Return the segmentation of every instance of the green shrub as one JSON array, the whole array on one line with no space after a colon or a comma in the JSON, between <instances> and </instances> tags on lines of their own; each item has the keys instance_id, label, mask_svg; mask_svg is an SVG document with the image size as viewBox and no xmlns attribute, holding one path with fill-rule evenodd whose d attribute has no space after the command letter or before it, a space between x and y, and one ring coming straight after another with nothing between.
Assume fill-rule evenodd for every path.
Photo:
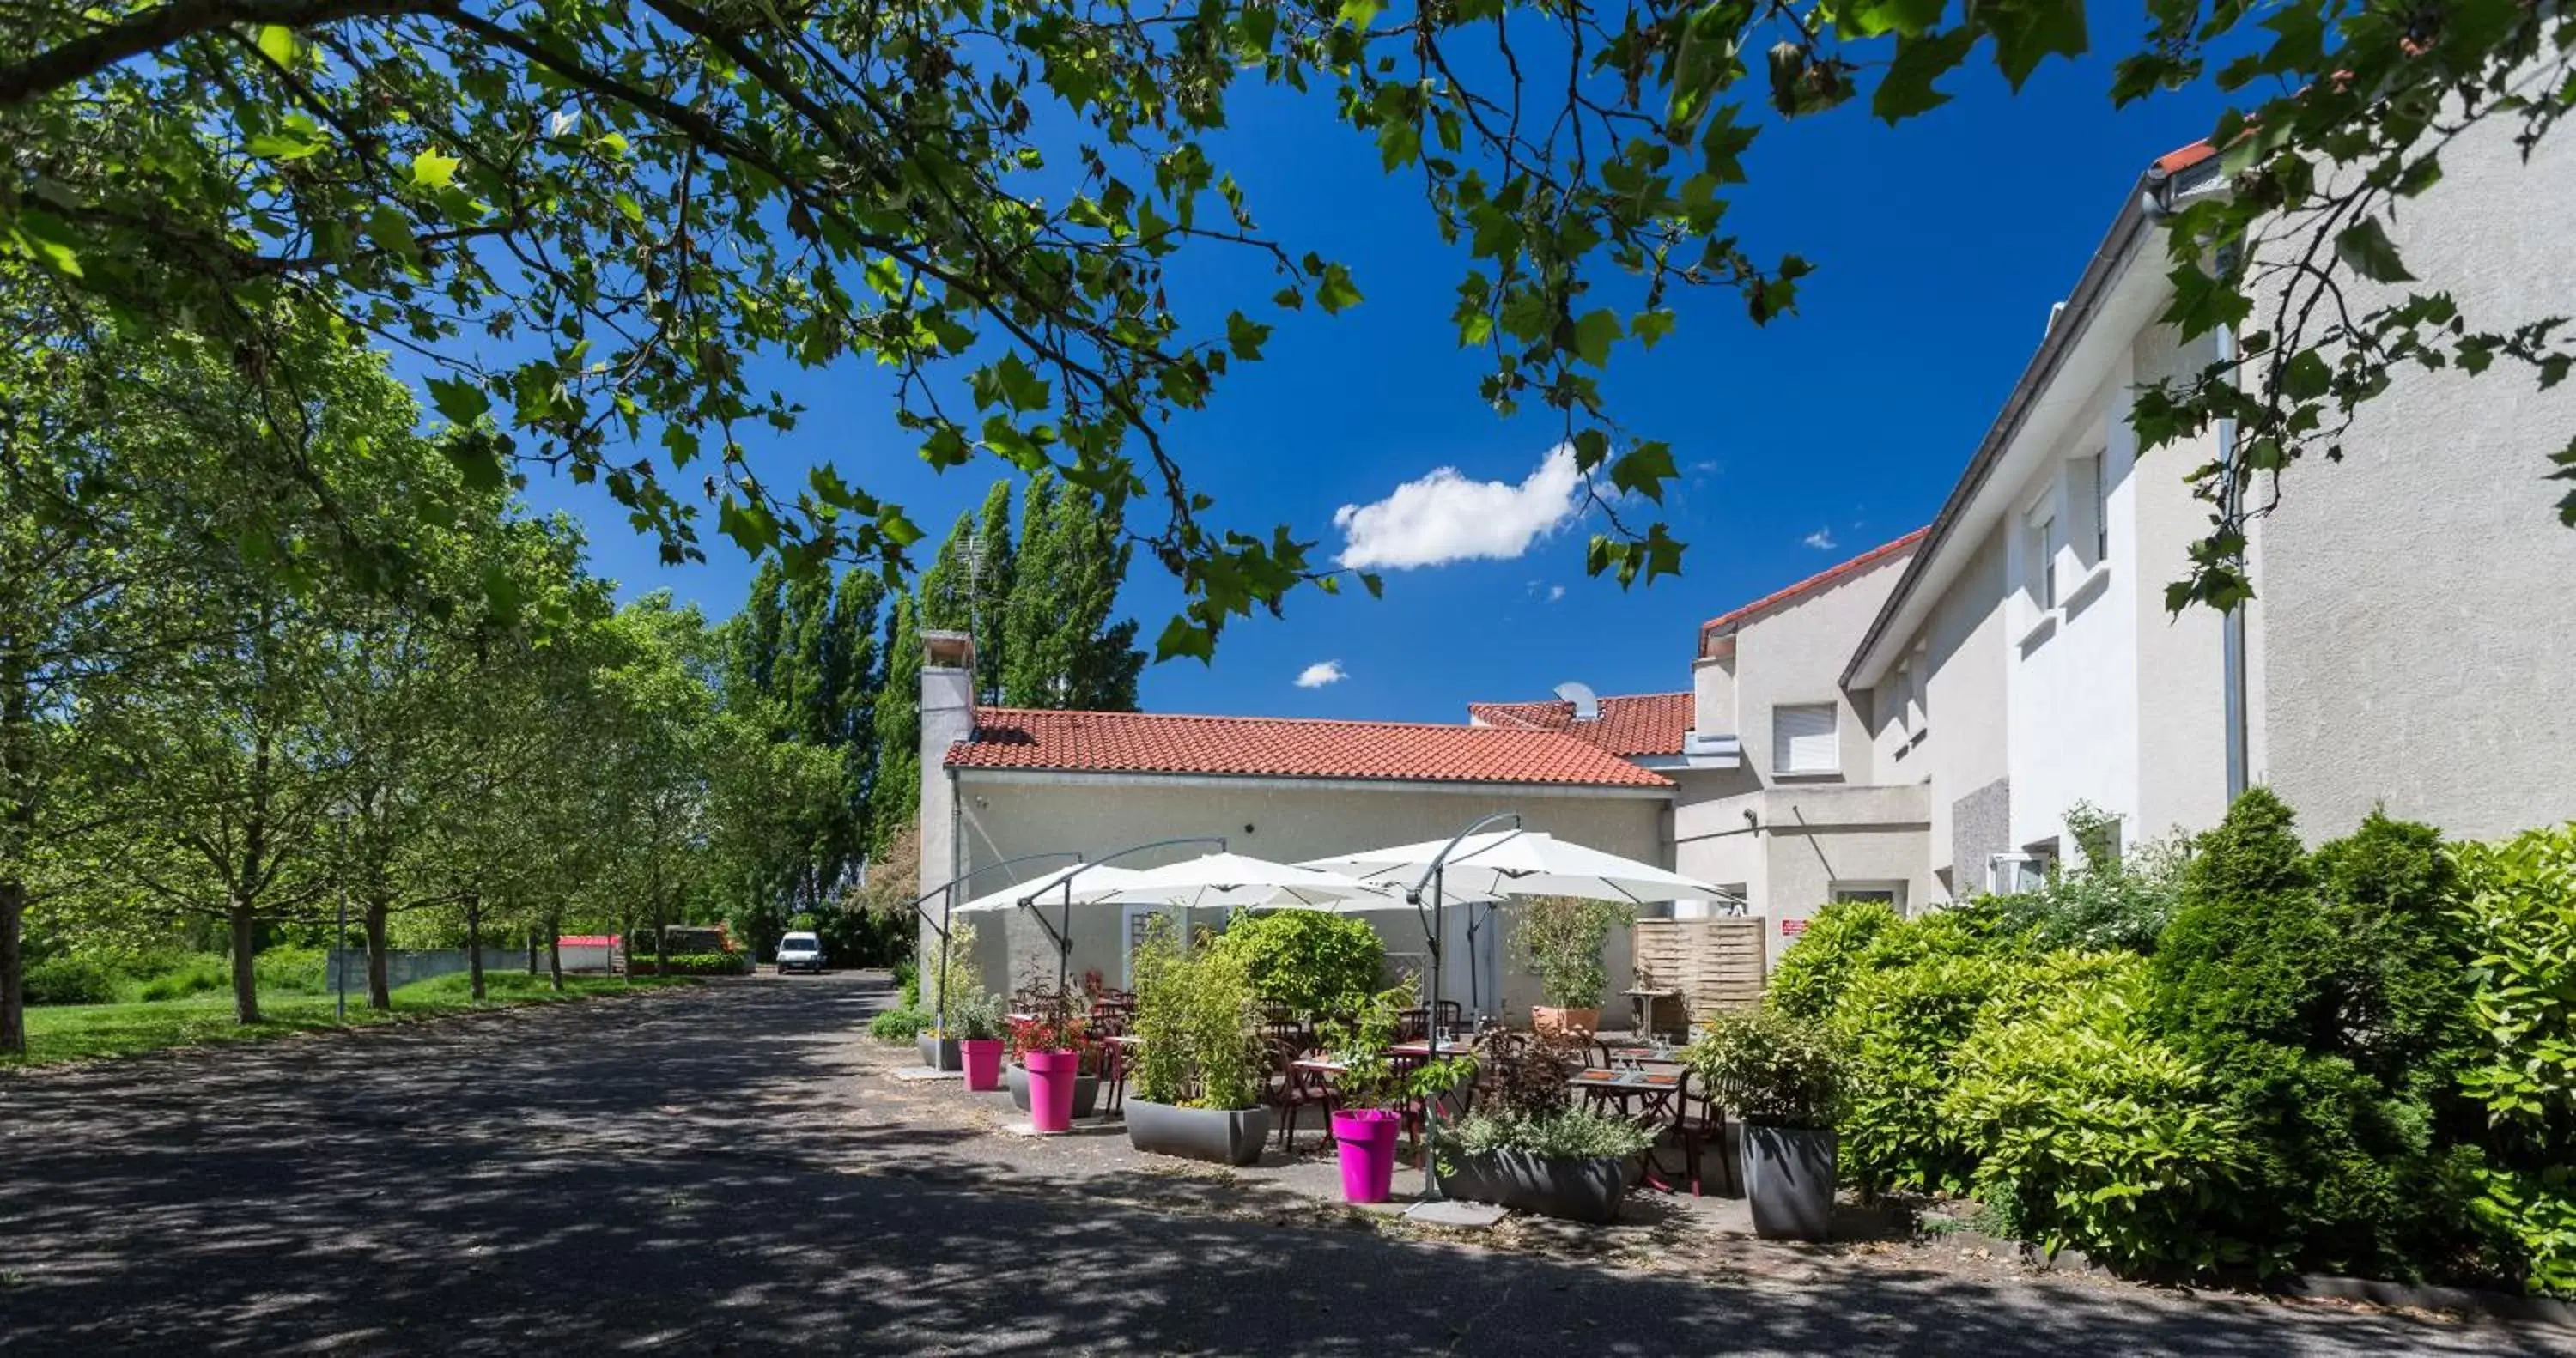
<instances>
[{"instance_id":1,"label":"green shrub","mask_svg":"<svg viewBox=\"0 0 2576 1358\"><path fill-rule=\"evenodd\" d=\"M1827 1025L1766 1007L1752 1011L1718 1013L1683 1058L1711 1099L1747 1123L1794 1128L1835 1128L1843 1109L1848 1060L1838 1035Z\"/></svg>"},{"instance_id":2,"label":"green shrub","mask_svg":"<svg viewBox=\"0 0 2576 1358\"><path fill-rule=\"evenodd\" d=\"M2472 1211L2510 1259L2507 1269L2533 1291L2576 1297L2576 1144L2576 821L2559 827L2536 829L2495 845L2455 845L2460 922L2472 960L2470 1008L2474 1041L2463 1064L2461 1088L2488 1116L2501 1165L2479 1171Z\"/></svg>"},{"instance_id":3,"label":"green shrub","mask_svg":"<svg viewBox=\"0 0 2576 1358\"><path fill-rule=\"evenodd\" d=\"M1240 955L1223 952L1205 941L1179 942L1169 916L1157 916L1149 925L1132 963L1137 1001L1132 1030L1142 1040L1133 1077L1137 1096L1151 1102L1224 1110L1252 1108L1258 1101L1264 1068L1259 1047L1250 1035L1257 1005L1248 968Z\"/></svg>"},{"instance_id":4,"label":"green shrub","mask_svg":"<svg viewBox=\"0 0 2576 1358\"><path fill-rule=\"evenodd\" d=\"M1462 1119L1443 1135L1445 1170L1448 1151L1468 1155L1483 1155L1506 1150L1522 1151L1544 1159L1632 1158L1646 1149L1654 1137L1633 1120L1609 1116L1589 1108L1573 1107L1547 1113L1531 1115L1497 1112L1477 1112Z\"/></svg>"},{"instance_id":5,"label":"green shrub","mask_svg":"<svg viewBox=\"0 0 2576 1358\"><path fill-rule=\"evenodd\" d=\"M2062 950L2152 952L2176 909L2188 846L2178 837L2139 845L2126 857L2108 861L2088 861L2084 867L2056 873L2037 891L1983 901L2002 933L2015 938L2026 948L2041 952Z\"/></svg>"},{"instance_id":6,"label":"green shrub","mask_svg":"<svg viewBox=\"0 0 2576 1358\"><path fill-rule=\"evenodd\" d=\"M898 988L902 1005L907 1008L919 1007L921 990L918 964L913 959L903 958L894 963L892 969L893 978Z\"/></svg>"},{"instance_id":7,"label":"green shrub","mask_svg":"<svg viewBox=\"0 0 2576 1358\"><path fill-rule=\"evenodd\" d=\"M2247 1258L2245 1246L2202 1229L2207 1210L2243 1180L2248 1155L2240 1124L2216 1103L2201 1069L2158 1040L2138 1016L2148 993L2146 965L2134 956L2072 956L2025 968L2017 992L1995 999L1955 1056L1956 1084L1939 1099L1939 1119L1971 1152L1971 1183L1978 1200L1998 1212L2010 1233L2054 1251L2071 1245L2118 1269L2180 1266L2198 1270Z\"/></svg>"},{"instance_id":8,"label":"green shrub","mask_svg":"<svg viewBox=\"0 0 2576 1358\"><path fill-rule=\"evenodd\" d=\"M741 952L675 952L664 958L651 955L632 956L629 960L630 971L637 975L657 974L718 976L748 974L751 969L749 954Z\"/></svg>"},{"instance_id":9,"label":"green shrub","mask_svg":"<svg viewBox=\"0 0 2576 1358\"><path fill-rule=\"evenodd\" d=\"M910 1042L934 1022L934 1016L912 1005L907 1005L878 1013L870 1020L869 1029L871 1036L881 1040L899 1042Z\"/></svg>"},{"instance_id":10,"label":"green shrub","mask_svg":"<svg viewBox=\"0 0 2576 1358\"><path fill-rule=\"evenodd\" d=\"M1291 909L1241 916L1219 938L1214 947L1243 960L1259 998L1309 1014L1341 1014L1351 1012L1375 990L1384 965L1384 944L1376 930L1357 918L1316 910Z\"/></svg>"},{"instance_id":11,"label":"green shrub","mask_svg":"<svg viewBox=\"0 0 2576 1358\"><path fill-rule=\"evenodd\" d=\"M117 971L103 963L84 958L60 957L26 965L22 978L24 1003L31 1005L87 1005L115 1003L125 980Z\"/></svg>"},{"instance_id":12,"label":"green shrub","mask_svg":"<svg viewBox=\"0 0 2576 1358\"><path fill-rule=\"evenodd\" d=\"M1879 934L1902 923L1896 912L1884 902L1836 902L1819 911L1774 968L1766 989L1766 1001L1793 1017L1819 1019L1831 1013L1865 952Z\"/></svg>"},{"instance_id":13,"label":"green shrub","mask_svg":"<svg viewBox=\"0 0 2576 1358\"><path fill-rule=\"evenodd\" d=\"M1930 954L1899 965L1855 972L1831 1020L1849 1049L1848 1093L1840 1154L1842 1175L1863 1191L1964 1191L1975 1163L1974 1149L1940 1112L1940 1099L1955 1083L1954 1055L1971 1033L1989 1000L2014 980L2015 963L1983 954Z\"/></svg>"},{"instance_id":14,"label":"green shrub","mask_svg":"<svg viewBox=\"0 0 2576 1358\"><path fill-rule=\"evenodd\" d=\"M141 982L134 990L134 999L146 1002L161 1002L183 999L198 995L229 991L232 983L229 959L221 954L183 954L153 959L145 965L150 969L140 972Z\"/></svg>"},{"instance_id":15,"label":"green shrub","mask_svg":"<svg viewBox=\"0 0 2576 1358\"><path fill-rule=\"evenodd\" d=\"M1614 902L1568 897L1538 897L1524 904L1512 936L1539 983L1546 1006L1592 1010L1602 1005L1609 980L1603 954L1611 930L1635 917L1630 907Z\"/></svg>"},{"instance_id":16,"label":"green shrub","mask_svg":"<svg viewBox=\"0 0 2576 1358\"><path fill-rule=\"evenodd\" d=\"M255 959L254 968L257 986L263 995L320 995L326 991L327 951L322 948L273 947L260 952Z\"/></svg>"}]
</instances>

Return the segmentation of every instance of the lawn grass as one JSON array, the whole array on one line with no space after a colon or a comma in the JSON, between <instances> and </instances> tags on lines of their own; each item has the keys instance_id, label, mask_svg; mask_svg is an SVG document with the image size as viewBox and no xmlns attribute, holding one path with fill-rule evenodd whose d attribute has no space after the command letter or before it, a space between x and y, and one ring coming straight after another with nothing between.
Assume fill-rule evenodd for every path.
<instances>
[{"instance_id":1,"label":"lawn grass","mask_svg":"<svg viewBox=\"0 0 2576 1358\"><path fill-rule=\"evenodd\" d=\"M393 990L390 1014L367 1009L363 992L352 995L345 1025L335 1016L336 1002L332 995L262 995L263 1024L245 1026L236 1023L230 993L153 1002L30 1007L25 1012L29 1051L22 1057L0 1054L0 1068L129 1055L172 1048L273 1038L294 1033L361 1027L470 1011L584 998L637 988L690 983L689 977L565 977L566 991L557 995L548 976L511 971L486 971L487 999L478 1005L470 996L470 977L461 973L433 978Z\"/></svg>"}]
</instances>

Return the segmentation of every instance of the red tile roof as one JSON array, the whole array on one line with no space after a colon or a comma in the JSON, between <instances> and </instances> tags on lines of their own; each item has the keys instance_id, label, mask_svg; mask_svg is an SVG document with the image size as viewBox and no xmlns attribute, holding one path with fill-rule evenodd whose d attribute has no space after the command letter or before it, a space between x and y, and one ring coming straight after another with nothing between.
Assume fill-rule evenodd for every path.
<instances>
[{"instance_id":1,"label":"red tile roof","mask_svg":"<svg viewBox=\"0 0 2576 1358\"><path fill-rule=\"evenodd\" d=\"M1574 703L1561 700L1515 703L1470 703L1470 718L1491 727L1559 732L1620 756L1679 754L1695 716L1694 694L1688 692L1601 697L1596 721L1576 722Z\"/></svg>"},{"instance_id":2,"label":"red tile roof","mask_svg":"<svg viewBox=\"0 0 2576 1358\"><path fill-rule=\"evenodd\" d=\"M2168 174L2174 173L2200 163L2217 154L2217 147L2204 139L2184 146L2157 158L2153 163L2155 168Z\"/></svg>"},{"instance_id":3,"label":"red tile roof","mask_svg":"<svg viewBox=\"0 0 2576 1358\"><path fill-rule=\"evenodd\" d=\"M1090 772L1652 787L1669 786L1669 781L1591 744L1552 732L1409 723L981 708L972 740L951 745L944 762L950 767Z\"/></svg>"},{"instance_id":4,"label":"red tile roof","mask_svg":"<svg viewBox=\"0 0 2576 1358\"><path fill-rule=\"evenodd\" d=\"M1703 651L1711 635L1734 628L1758 615L1855 574L1873 565L1918 545L1930 531L1928 525L1708 621L1701 629Z\"/></svg>"}]
</instances>

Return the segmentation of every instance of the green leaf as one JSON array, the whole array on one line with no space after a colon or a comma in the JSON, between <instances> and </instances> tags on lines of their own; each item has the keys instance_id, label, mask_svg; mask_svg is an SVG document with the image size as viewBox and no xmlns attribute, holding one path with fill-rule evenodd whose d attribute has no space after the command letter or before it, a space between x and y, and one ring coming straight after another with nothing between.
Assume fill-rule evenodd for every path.
<instances>
[{"instance_id":1,"label":"green leaf","mask_svg":"<svg viewBox=\"0 0 2576 1358\"><path fill-rule=\"evenodd\" d=\"M59 219L48 213L29 209L19 212L11 226L10 237L21 253L67 277L84 277L71 229Z\"/></svg>"},{"instance_id":2,"label":"green leaf","mask_svg":"<svg viewBox=\"0 0 2576 1358\"><path fill-rule=\"evenodd\" d=\"M297 53L298 43L291 29L282 25L263 25L257 32L256 41L259 51L280 66L290 67L294 64Z\"/></svg>"},{"instance_id":3,"label":"green leaf","mask_svg":"<svg viewBox=\"0 0 2576 1358\"><path fill-rule=\"evenodd\" d=\"M1572 348L1581 360L1596 367L1606 366L1612 344L1623 334L1618 316L1607 307L1589 313L1576 322Z\"/></svg>"},{"instance_id":4,"label":"green leaf","mask_svg":"<svg viewBox=\"0 0 2576 1358\"><path fill-rule=\"evenodd\" d=\"M1272 333L1272 327L1251 321L1238 311L1230 314L1227 323L1228 345L1235 357L1248 361L1257 361L1261 356L1261 347Z\"/></svg>"},{"instance_id":5,"label":"green leaf","mask_svg":"<svg viewBox=\"0 0 2576 1358\"><path fill-rule=\"evenodd\" d=\"M1327 266L1317 287L1316 296L1317 302L1326 312L1336 314L1360 303L1364 298L1353 283L1345 266L1334 263Z\"/></svg>"},{"instance_id":6,"label":"green leaf","mask_svg":"<svg viewBox=\"0 0 2576 1358\"><path fill-rule=\"evenodd\" d=\"M612 201L620 213L632 223L639 226L645 221L645 212L640 203L630 193L619 191L612 195Z\"/></svg>"},{"instance_id":7,"label":"green leaf","mask_svg":"<svg viewBox=\"0 0 2576 1358\"><path fill-rule=\"evenodd\" d=\"M1663 482L1677 478L1678 470L1669 446L1660 441L1646 441L1615 461L1611 469L1611 480L1621 491L1642 495L1661 504Z\"/></svg>"},{"instance_id":8,"label":"green leaf","mask_svg":"<svg viewBox=\"0 0 2576 1358\"><path fill-rule=\"evenodd\" d=\"M275 161L288 162L308 158L325 149L327 143L319 131L308 122L302 126L293 125L295 120L274 130L252 136L247 140L246 148L253 156Z\"/></svg>"},{"instance_id":9,"label":"green leaf","mask_svg":"<svg viewBox=\"0 0 2576 1358\"><path fill-rule=\"evenodd\" d=\"M415 155L412 165L413 182L419 186L432 189L443 189L450 186L462 162L460 158L444 155L433 149L425 149Z\"/></svg>"},{"instance_id":10,"label":"green leaf","mask_svg":"<svg viewBox=\"0 0 2576 1358\"><path fill-rule=\"evenodd\" d=\"M1895 56L1872 97L1872 114L1892 125L1947 103L1951 96L1934 88L1937 80L1958 67L1973 50L1976 36L1973 30L1963 28L1928 36L1899 38Z\"/></svg>"},{"instance_id":11,"label":"green leaf","mask_svg":"<svg viewBox=\"0 0 2576 1358\"><path fill-rule=\"evenodd\" d=\"M441 439L441 448L468 488L480 492L496 491L505 487L508 477L497 441L489 437L462 436ZM471 427L460 421L460 428Z\"/></svg>"},{"instance_id":12,"label":"green leaf","mask_svg":"<svg viewBox=\"0 0 2576 1358\"><path fill-rule=\"evenodd\" d=\"M774 548L780 539L776 519L764 505L744 502L728 494L719 506L719 528L749 555L758 556Z\"/></svg>"},{"instance_id":13,"label":"green leaf","mask_svg":"<svg viewBox=\"0 0 2576 1358\"><path fill-rule=\"evenodd\" d=\"M1212 665L1215 638L1207 629L1183 615L1174 615L1157 638L1156 657L1158 662L1181 656L1194 656Z\"/></svg>"},{"instance_id":14,"label":"green leaf","mask_svg":"<svg viewBox=\"0 0 2576 1358\"><path fill-rule=\"evenodd\" d=\"M1985 28L1994 38L1996 65L2016 92L2047 56L2081 57L2090 45L2084 6L2057 0L2004 0L1971 9L1972 20Z\"/></svg>"},{"instance_id":15,"label":"green leaf","mask_svg":"<svg viewBox=\"0 0 2576 1358\"><path fill-rule=\"evenodd\" d=\"M2337 234L2335 245L2337 257L2361 276L2374 282L2393 283L2413 281L2415 276L2406 270L2381 221L2374 217L2365 217Z\"/></svg>"},{"instance_id":16,"label":"green leaf","mask_svg":"<svg viewBox=\"0 0 2576 1358\"><path fill-rule=\"evenodd\" d=\"M479 386L463 378L431 377L426 382L435 409L451 423L463 429L473 426L488 413L490 406L489 395Z\"/></svg>"},{"instance_id":17,"label":"green leaf","mask_svg":"<svg viewBox=\"0 0 2576 1358\"><path fill-rule=\"evenodd\" d=\"M1339 20L1359 32L1367 32L1383 9L1382 0L1342 0L1338 13Z\"/></svg>"}]
</instances>

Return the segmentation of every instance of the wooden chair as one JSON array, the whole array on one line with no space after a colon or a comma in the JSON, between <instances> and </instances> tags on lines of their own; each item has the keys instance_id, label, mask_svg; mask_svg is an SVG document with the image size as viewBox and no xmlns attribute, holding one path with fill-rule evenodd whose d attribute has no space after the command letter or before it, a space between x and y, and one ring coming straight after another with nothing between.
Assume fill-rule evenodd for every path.
<instances>
[{"instance_id":1,"label":"wooden chair","mask_svg":"<svg viewBox=\"0 0 2576 1358\"><path fill-rule=\"evenodd\" d=\"M1327 1129L1332 1101L1331 1087L1322 1073L1297 1067L1296 1062L1315 1049L1310 1040L1292 1038L1267 1040L1273 1060L1272 1078L1265 1086L1264 1100L1274 1111L1283 1151L1292 1150L1299 1113L1306 1107L1321 1107L1327 1115Z\"/></svg>"}]
</instances>

